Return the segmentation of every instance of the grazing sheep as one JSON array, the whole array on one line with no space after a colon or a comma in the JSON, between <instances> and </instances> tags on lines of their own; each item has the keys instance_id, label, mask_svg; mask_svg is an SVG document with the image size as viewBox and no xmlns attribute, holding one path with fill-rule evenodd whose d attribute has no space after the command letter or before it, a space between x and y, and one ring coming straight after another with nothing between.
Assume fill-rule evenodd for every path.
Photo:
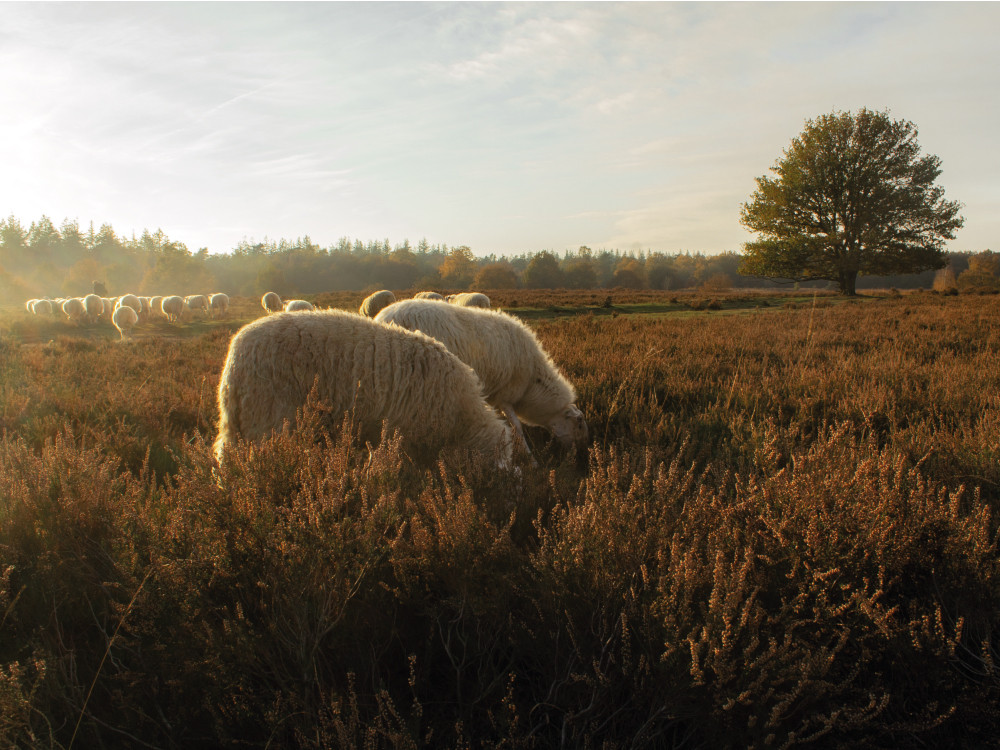
<instances>
[{"instance_id":1,"label":"grazing sheep","mask_svg":"<svg viewBox=\"0 0 1000 750\"><path fill-rule=\"evenodd\" d=\"M119 298L115 304L116 308L122 305L130 307L136 312L137 316L142 312L142 305L138 296L131 294L125 294Z\"/></svg>"},{"instance_id":2,"label":"grazing sheep","mask_svg":"<svg viewBox=\"0 0 1000 750\"><path fill-rule=\"evenodd\" d=\"M203 317L208 317L209 312L208 307L208 301L205 295L199 295L190 295L184 298L185 307L193 313L196 309L203 313Z\"/></svg>"},{"instance_id":3,"label":"grazing sheep","mask_svg":"<svg viewBox=\"0 0 1000 750\"><path fill-rule=\"evenodd\" d=\"M414 299L428 299L441 301L445 301L445 297L437 292L431 291L422 291L413 296Z\"/></svg>"},{"instance_id":4,"label":"grazing sheep","mask_svg":"<svg viewBox=\"0 0 1000 750\"><path fill-rule=\"evenodd\" d=\"M447 301L454 305L469 307L475 307L485 309L490 309L491 305L490 300L487 295L480 293L476 293L466 292L447 296Z\"/></svg>"},{"instance_id":5,"label":"grazing sheep","mask_svg":"<svg viewBox=\"0 0 1000 750\"><path fill-rule=\"evenodd\" d=\"M284 311L288 312L301 311L310 311L315 309L311 303L305 300L290 300L284 303Z\"/></svg>"},{"instance_id":6,"label":"grazing sheep","mask_svg":"<svg viewBox=\"0 0 1000 750\"><path fill-rule=\"evenodd\" d=\"M282 302L280 297L277 293L269 292L263 295L261 302L264 309L269 313L278 312L282 310Z\"/></svg>"},{"instance_id":7,"label":"grazing sheep","mask_svg":"<svg viewBox=\"0 0 1000 750\"><path fill-rule=\"evenodd\" d=\"M507 415L519 437L523 439L521 422L546 427L564 447L581 447L586 443L588 432L583 414L575 404L575 391L540 345L534 333L518 319L499 311L448 305L426 300L405 300L387 307L376 316L376 322L387 324L393 323L409 330L420 331L440 341L461 360L471 366L482 381L487 401Z\"/></svg>"},{"instance_id":8,"label":"grazing sheep","mask_svg":"<svg viewBox=\"0 0 1000 750\"><path fill-rule=\"evenodd\" d=\"M209 307L212 318L222 318L227 314L229 303L229 296L223 293L212 293L209 298Z\"/></svg>"},{"instance_id":9,"label":"grazing sheep","mask_svg":"<svg viewBox=\"0 0 1000 750\"><path fill-rule=\"evenodd\" d=\"M151 315L154 316L158 314L162 315L162 306L161 306L163 298L162 296L151 296L150 301Z\"/></svg>"},{"instance_id":10,"label":"grazing sheep","mask_svg":"<svg viewBox=\"0 0 1000 750\"><path fill-rule=\"evenodd\" d=\"M37 298L33 298L26 301L25 306L27 312L33 312L33 306L38 300Z\"/></svg>"},{"instance_id":11,"label":"grazing sheep","mask_svg":"<svg viewBox=\"0 0 1000 750\"><path fill-rule=\"evenodd\" d=\"M138 313L129 305L120 303L116 308L112 316L112 322L119 331L123 341L139 320Z\"/></svg>"},{"instance_id":12,"label":"grazing sheep","mask_svg":"<svg viewBox=\"0 0 1000 750\"><path fill-rule=\"evenodd\" d=\"M79 324L82 320L86 318L86 309L81 298L68 298L62 304L62 310L70 320Z\"/></svg>"},{"instance_id":13,"label":"grazing sheep","mask_svg":"<svg viewBox=\"0 0 1000 750\"><path fill-rule=\"evenodd\" d=\"M359 308L360 314L373 319L385 307L395 302L395 296L390 290L380 290L370 295L364 299Z\"/></svg>"},{"instance_id":14,"label":"grazing sheep","mask_svg":"<svg viewBox=\"0 0 1000 750\"><path fill-rule=\"evenodd\" d=\"M384 423L401 433L407 448L422 457L432 455L445 446L463 446L496 458L505 466L512 454L511 427L482 399L480 383L471 369L434 340L421 334L379 324L349 312L329 310L263 317L241 328L232 338L218 388L219 432L214 448L221 464L225 446L239 437L257 441L287 423L294 428L297 409L302 409L315 383L320 401L330 408L325 414L325 425L332 433L341 427L345 413L350 412L363 440L378 440Z\"/></svg>"},{"instance_id":15,"label":"grazing sheep","mask_svg":"<svg viewBox=\"0 0 1000 750\"><path fill-rule=\"evenodd\" d=\"M40 299L32 301L31 312L36 315L42 315L51 316L53 313L53 307L51 302L47 299Z\"/></svg>"},{"instance_id":16,"label":"grazing sheep","mask_svg":"<svg viewBox=\"0 0 1000 750\"><path fill-rule=\"evenodd\" d=\"M164 316L171 322L178 322L182 313L185 308L183 299L175 295L163 297L161 301L161 310Z\"/></svg>"},{"instance_id":17,"label":"grazing sheep","mask_svg":"<svg viewBox=\"0 0 1000 750\"><path fill-rule=\"evenodd\" d=\"M102 299L97 294L88 294L83 298L83 302L85 309L87 318L90 323L96 323L98 317L103 314L104 308Z\"/></svg>"}]
</instances>

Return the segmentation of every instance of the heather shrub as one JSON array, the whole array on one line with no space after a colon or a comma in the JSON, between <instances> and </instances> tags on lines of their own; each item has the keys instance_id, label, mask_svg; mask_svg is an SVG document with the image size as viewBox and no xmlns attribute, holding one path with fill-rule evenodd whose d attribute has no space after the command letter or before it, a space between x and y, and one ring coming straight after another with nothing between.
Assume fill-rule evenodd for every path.
<instances>
[{"instance_id":1,"label":"heather shrub","mask_svg":"<svg viewBox=\"0 0 1000 750\"><path fill-rule=\"evenodd\" d=\"M226 330L125 346L65 334L49 343L0 342L0 740L10 746L548 747L966 747L992 744L1000 696L995 654L1000 603L1000 558L997 553L1000 313L989 298L926 296L785 310L773 307L737 316L667 318L589 315L535 324L539 338L575 386L593 438L586 462L563 455L540 428L526 430L538 463L504 473L457 450L430 464L413 462L390 433L370 446L353 439L349 419L337 435L323 434L311 403L292 432L230 448L221 467L214 462L215 388L228 341Z\"/></svg>"}]
</instances>

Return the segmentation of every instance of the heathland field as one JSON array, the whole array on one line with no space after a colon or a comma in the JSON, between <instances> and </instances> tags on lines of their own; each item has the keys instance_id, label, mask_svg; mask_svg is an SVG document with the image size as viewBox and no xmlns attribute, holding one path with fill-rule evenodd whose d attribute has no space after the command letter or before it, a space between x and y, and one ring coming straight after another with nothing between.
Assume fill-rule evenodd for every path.
<instances>
[{"instance_id":1,"label":"heathland field","mask_svg":"<svg viewBox=\"0 0 1000 750\"><path fill-rule=\"evenodd\" d=\"M113 328L39 319L13 307L0 313L0 747L545 748L990 747L1000 728L1000 308L997 296L718 296L513 291L493 294L494 303L525 317L575 388L592 437L587 459L562 455L540 430L527 430L539 465L499 472L456 451L430 466L411 463L390 435L375 447L318 434L309 412L296 432L240 449L221 472L212 463L218 377L232 331L263 312L257 300L236 299L227 320L140 324L124 343ZM356 308L363 294L319 295L318 304Z\"/></svg>"}]
</instances>

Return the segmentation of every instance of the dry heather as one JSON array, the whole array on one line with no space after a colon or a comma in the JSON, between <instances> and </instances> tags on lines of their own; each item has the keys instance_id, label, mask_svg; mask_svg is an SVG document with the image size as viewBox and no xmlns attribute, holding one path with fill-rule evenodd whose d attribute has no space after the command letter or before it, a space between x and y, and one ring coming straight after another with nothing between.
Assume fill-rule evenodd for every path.
<instances>
[{"instance_id":1,"label":"dry heather","mask_svg":"<svg viewBox=\"0 0 1000 750\"><path fill-rule=\"evenodd\" d=\"M537 324L538 337L576 387L594 436L588 466L575 465L546 443L544 430L529 430L540 465L509 477L450 453L432 469L411 464L392 435L369 451L343 435L333 442L318 433L319 416L307 409L297 433L239 449L221 472L213 467L214 394L228 332L170 340L138 340L128 347L63 335L46 344L20 344L17 315L0 318L0 745L37 747L651 747L982 747L994 744L999 710L1000 562L997 547L1000 482L1000 312L994 299L919 296L722 316L673 319L586 316Z\"/></svg>"}]
</instances>

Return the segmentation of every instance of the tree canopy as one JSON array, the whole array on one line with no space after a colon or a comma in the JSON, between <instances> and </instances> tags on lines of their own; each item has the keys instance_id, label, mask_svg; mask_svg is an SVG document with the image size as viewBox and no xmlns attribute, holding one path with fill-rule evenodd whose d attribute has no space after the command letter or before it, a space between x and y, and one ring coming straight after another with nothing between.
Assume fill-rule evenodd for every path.
<instances>
[{"instance_id":1,"label":"tree canopy","mask_svg":"<svg viewBox=\"0 0 1000 750\"><path fill-rule=\"evenodd\" d=\"M741 208L741 223L760 237L745 244L740 272L751 276L798 281L821 279L837 281L843 294L854 295L859 274L916 273L945 266L944 240L952 239L965 220L959 215L961 203L944 200L944 189L935 183L941 171L939 156L921 155L916 126L912 122L891 120L887 113L863 109L856 114L839 111L810 120L770 170L775 176L756 177L757 190Z\"/></svg>"}]
</instances>

